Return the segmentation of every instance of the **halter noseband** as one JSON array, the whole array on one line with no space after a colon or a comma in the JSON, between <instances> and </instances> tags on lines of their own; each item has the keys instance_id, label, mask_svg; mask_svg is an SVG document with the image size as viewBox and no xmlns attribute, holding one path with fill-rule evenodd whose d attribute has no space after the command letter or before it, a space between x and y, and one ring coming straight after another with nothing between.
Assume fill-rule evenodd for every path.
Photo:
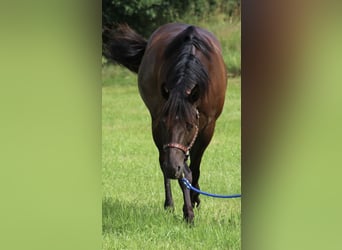
<instances>
[{"instance_id":1,"label":"halter noseband","mask_svg":"<svg viewBox=\"0 0 342 250\"><path fill-rule=\"evenodd\" d=\"M195 133L193 138L189 146L185 146L181 144L177 143L173 143L173 142L163 145L163 148L164 150L168 148L175 148L179 149L184 152L185 156L187 157L189 156L189 152L192 147L194 144L198 135L198 133L199 129L197 125L193 125L195 126ZM199 113L197 109L196 108L196 114L198 120L199 118Z\"/></svg>"}]
</instances>

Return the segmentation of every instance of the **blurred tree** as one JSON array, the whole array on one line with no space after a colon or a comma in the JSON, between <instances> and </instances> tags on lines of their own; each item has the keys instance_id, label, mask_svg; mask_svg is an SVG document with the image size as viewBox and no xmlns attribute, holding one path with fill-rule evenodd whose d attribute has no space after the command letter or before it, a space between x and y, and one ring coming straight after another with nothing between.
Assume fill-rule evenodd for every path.
<instances>
[{"instance_id":1,"label":"blurred tree","mask_svg":"<svg viewBox=\"0 0 342 250\"><path fill-rule=\"evenodd\" d=\"M202 20L206 20L211 15L218 13L224 13L231 21L234 16L240 19L240 0L172 0L168 1L156 0L102 0L102 22L103 28L112 26L118 23L126 23L133 28L139 33L147 37L151 34L151 32L164 23L177 21L190 22Z\"/></svg>"}]
</instances>

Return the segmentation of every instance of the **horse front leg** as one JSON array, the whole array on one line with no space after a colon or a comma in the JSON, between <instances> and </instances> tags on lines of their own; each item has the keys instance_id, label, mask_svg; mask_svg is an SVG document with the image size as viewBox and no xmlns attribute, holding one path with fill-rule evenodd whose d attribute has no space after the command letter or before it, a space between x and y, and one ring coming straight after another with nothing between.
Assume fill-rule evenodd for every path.
<instances>
[{"instance_id":1,"label":"horse front leg","mask_svg":"<svg viewBox=\"0 0 342 250\"><path fill-rule=\"evenodd\" d=\"M192 223L194 218L194 214L191 200L190 195L190 191L185 185L180 178L178 181L183 193L183 197L184 201L183 210L184 219L189 223ZM185 165L184 170L184 176L191 184L192 180L192 175L191 171L187 165Z\"/></svg>"},{"instance_id":2,"label":"horse front leg","mask_svg":"<svg viewBox=\"0 0 342 250\"><path fill-rule=\"evenodd\" d=\"M165 209L169 209L173 211L174 209L174 204L172 196L171 185L170 179L164 176L164 182L165 194L165 198L164 207Z\"/></svg>"},{"instance_id":3,"label":"horse front leg","mask_svg":"<svg viewBox=\"0 0 342 250\"><path fill-rule=\"evenodd\" d=\"M164 206L165 209L170 209L172 212L174 209L174 204L172 196L171 185L170 179L166 177L163 171L164 156L163 151L160 150L159 153L159 160L161 171L163 172L164 180L165 199Z\"/></svg>"}]
</instances>

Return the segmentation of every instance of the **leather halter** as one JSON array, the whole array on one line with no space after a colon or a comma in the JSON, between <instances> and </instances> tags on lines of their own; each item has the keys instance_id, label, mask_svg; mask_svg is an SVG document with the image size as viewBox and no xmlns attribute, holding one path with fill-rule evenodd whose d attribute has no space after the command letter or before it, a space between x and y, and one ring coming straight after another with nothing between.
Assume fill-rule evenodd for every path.
<instances>
[{"instance_id":1,"label":"leather halter","mask_svg":"<svg viewBox=\"0 0 342 250\"><path fill-rule=\"evenodd\" d=\"M168 148L175 148L179 149L184 152L187 158L189 156L189 152L192 147L194 144L197 138L199 129L197 125L193 125L195 126L195 133L193 138L189 146L185 146L179 143L175 143L173 142L162 145L164 150ZM197 109L196 112L197 119L199 119L199 113Z\"/></svg>"}]
</instances>

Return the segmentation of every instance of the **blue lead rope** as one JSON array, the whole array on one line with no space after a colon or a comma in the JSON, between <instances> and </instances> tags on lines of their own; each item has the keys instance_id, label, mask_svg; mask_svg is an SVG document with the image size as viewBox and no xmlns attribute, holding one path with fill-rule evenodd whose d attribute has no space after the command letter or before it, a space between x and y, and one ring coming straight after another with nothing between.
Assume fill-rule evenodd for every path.
<instances>
[{"instance_id":1,"label":"blue lead rope","mask_svg":"<svg viewBox=\"0 0 342 250\"><path fill-rule=\"evenodd\" d=\"M241 197L241 194L227 195L221 195L208 193L200 190L192 186L190 182L185 178L183 178L181 179L187 188L201 194L212 197L219 198L237 198Z\"/></svg>"}]
</instances>

